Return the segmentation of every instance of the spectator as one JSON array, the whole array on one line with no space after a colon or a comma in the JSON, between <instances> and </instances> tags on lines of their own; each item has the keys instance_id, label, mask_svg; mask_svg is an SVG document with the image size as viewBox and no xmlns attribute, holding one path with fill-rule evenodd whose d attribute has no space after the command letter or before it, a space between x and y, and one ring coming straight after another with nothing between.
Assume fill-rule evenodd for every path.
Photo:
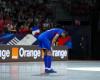
<instances>
[{"instance_id":1,"label":"spectator","mask_svg":"<svg viewBox=\"0 0 100 80\"><path fill-rule=\"evenodd\" d=\"M12 25L12 16L11 18L8 14L5 18L5 19L4 23L5 21L5 25L9 25L8 24Z\"/></svg>"},{"instance_id":2,"label":"spectator","mask_svg":"<svg viewBox=\"0 0 100 80\"><path fill-rule=\"evenodd\" d=\"M29 1L25 0L2 0L0 4L0 13L1 11L3 12L2 16L4 16L4 20L1 20L0 18L0 33L2 33L3 29L2 27L1 29L1 24L2 26L5 22L5 28L7 29L8 24L11 25L13 24L11 23L17 22L16 30L18 31L18 28L19 30L21 24L19 23L25 22L29 23L27 24L29 27L30 29L33 25L34 27L34 24L38 25L40 28L44 22L45 18L49 17L47 16L52 16L52 12L49 8L49 11L45 2L44 4L44 1L39 3L39 2L32 0L27 0ZM32 20L32 19L34 15L34 20ZM47 24L47 23L45 24L43 24L47 26Z\"/></svg>"},{"instance_id":3,"label":"spectator","mask_svg":"<svg viewBox=\"0 0 100 80\"><path fill-rule=\"evenodd\" d=\"M19 34L20 33L26 34L29 33L29 28L25 23L23 26L22 24L19 30Z\"/></svg>"},{"instance_id":4,"label":"spectator","mask_svg":"<svg viewBox=\"0 0 100 80\"><path fill-rule=\"evenodd\" d=\"M67 46L67 48L70 48L68 49L72 48L72 41L70 36L68 35L67 34L65 38L61 37L58 39L57 45L60 46Z\"/></svg>"},{"instance_id":5,"label":"spectator","mask_svg":"<svg viewBox=\"0 0 100 80\"><path fill-rule=\"evenodd\" d=\"M43 30L46 30L50 28L50 23L48 22L48 18L42 25Z\"/></svg>"},{"instance_id":6,"label":"spectator","mask_svg":"<svg viewBox=\"0 0 100 80\"><path fill-rule=\"evenodd\" d=\"M12 24L9 24L4 27L4 32L7 33L16 33L16 25Z\"/></svg>"}]
</instances>

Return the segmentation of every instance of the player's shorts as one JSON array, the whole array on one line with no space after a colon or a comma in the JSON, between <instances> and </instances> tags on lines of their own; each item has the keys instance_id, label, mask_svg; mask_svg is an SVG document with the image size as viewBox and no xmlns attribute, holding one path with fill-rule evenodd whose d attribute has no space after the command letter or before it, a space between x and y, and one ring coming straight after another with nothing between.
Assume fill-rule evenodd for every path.
<instances>
[{"instance_id":1,"label":"player's shorts","mask_svg":"<svg viewBox=\"0 0 100 80\"><path fill-rule=\"evenodd\" d=\"M48 39L44 37L39 36L38 38L39 42L39 47L43 49L51 50L51 44L49 40L50 39Z\"/></svg>"}]
</instances>

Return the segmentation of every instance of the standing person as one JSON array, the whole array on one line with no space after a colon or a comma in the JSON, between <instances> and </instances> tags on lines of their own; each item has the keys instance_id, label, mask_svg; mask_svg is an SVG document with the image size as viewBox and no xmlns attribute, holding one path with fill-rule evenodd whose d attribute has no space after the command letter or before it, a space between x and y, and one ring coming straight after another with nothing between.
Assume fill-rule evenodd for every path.
<instances>
[{"instance_id":1,"label":"standing person","mask_svg":"<svg viewBox=\"0 0 100 80\"><path fill-rule=\"evenodd\" d=\"M42 50L44 50L44 54L45 53L43 58L44 58L45 69L45 73L56 73L56 71L55 71L51 68L52 56L52 49L51 48L52 44L54 44L58 38L60 36L64 36L65 38L65 33L63 32L66 32L62 29L58 28L54 28L49 30L48 30L42 33L38 36L39 45Z\"/></svg>"},{"instance_id":2,"label":"standing person","mask_svg":"<svg viewBox=\"0 0 100 80\"><path fill-rule=\"evenodd\" d=\"M72 40L70 35L66 34L66 37L59 37L58 40L57 45L60 46L65 46L69 49L73 48L72 47Z\"/></svg>"}]
</instances>

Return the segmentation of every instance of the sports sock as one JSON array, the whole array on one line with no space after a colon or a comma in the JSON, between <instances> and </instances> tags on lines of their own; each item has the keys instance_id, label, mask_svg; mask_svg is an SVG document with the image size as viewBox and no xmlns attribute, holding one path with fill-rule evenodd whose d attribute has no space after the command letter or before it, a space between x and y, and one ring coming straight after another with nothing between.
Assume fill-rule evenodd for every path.
<instances>
[{"instance_id":1,"label":"sports sock","mask_svg":"<svg viewBox=\"0 0 100 80\"><path fill-rule=\"evenodd\" d=\"M51 68L52 56L45 55L44 58L45 69L49 69L50 71Z\"/></svg>"}]
</instances>

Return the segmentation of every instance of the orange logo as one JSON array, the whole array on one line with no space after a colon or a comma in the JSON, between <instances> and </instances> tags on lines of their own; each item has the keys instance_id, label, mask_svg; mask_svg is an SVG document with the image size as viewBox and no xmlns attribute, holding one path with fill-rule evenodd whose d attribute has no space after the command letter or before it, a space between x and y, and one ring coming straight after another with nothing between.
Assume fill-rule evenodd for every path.
<instances>
[{"instance_id":1,"label":"orange logo","mask_svg":"<svg viewBox=\"0 0 100 80\"><path fill-rule=\"evenodd\" d=\"M12 59L18 59L18 48L14 47L13 49L12 47Z\"/></svg>"}]
</instances>

